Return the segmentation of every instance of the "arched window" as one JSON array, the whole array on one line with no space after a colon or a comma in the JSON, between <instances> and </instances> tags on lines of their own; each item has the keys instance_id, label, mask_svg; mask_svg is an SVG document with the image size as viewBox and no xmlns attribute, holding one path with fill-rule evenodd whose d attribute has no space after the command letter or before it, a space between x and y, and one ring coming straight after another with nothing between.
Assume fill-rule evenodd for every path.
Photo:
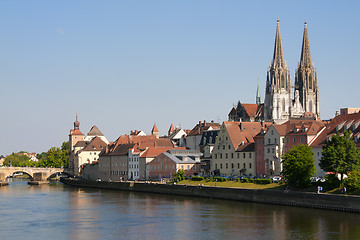
<instances>
[{"instance_id":1,"label":"arched window","mask_svg":"<svg viewBox=\"0 0 360 240\"><path fill-rule=\"evenodd\" d=\"M281 88L285 88L285 76L283 75L281 75Z\"/></svg>"},{"instance_id":2,"label":"arched window","mask_svg":"<svg viewBox=\"0 0 360 240\"><path fill-rule=\"evenodd\" d=\"M313 88L313 76L314 75L310 74L308 80L308 88L311 89Z\"/></svg>"}]
</instances>

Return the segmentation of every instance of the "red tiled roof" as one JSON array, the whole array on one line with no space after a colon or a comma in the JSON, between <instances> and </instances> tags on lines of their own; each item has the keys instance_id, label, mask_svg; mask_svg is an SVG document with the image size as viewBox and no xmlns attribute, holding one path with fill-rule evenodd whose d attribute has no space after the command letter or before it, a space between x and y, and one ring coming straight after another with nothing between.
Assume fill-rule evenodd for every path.
<instances>
[{"instance_id":1,"label":"red tiled roof","mask_svg":"<svg viewBox=\"0 0 360 240\"><path fill-rule=\"evenodd\" d=\"M157 132L155 133L159 133L159 131L155 123L152 129L152 133Z\"/></svg>"},{"instance_id":2,"label":"red tiled roof","mask_svg":"<svg viewBox=\"0 0 360 240\"><path fill-rule=\"evenodd\" d=\"M70 135L85 135L78 129L74 129L76 130L70 130Z\"/></svg>"},{"instance_id":3,"label":"red tiled roof","mask_svg":"<svg viewBox=\"0 0 360 240\"><path fill-rule=\"evenodd\" d=\"M245 144L254 142L254 137L260 132L262 128L262 124L259 122L229 122L227 121L223 123L227 131L234 148L234 149L238 149L239 145L243 145Z\"/></svg>"},{"instance_id":4,"label":"red tiled roof","mask_svg":"<svg viewBox=\"0 0 360 240\"><path fill-rule=\"evenodd\" d=\"M242 105L246 112L249 117L255 117L257 112L258 106L257 104L242 104Z\"/></svg>"},{"instance_id":5,"label":"red tiled roof","mask_svg":"<svg viewBox=\"0 0 360 240\"><path fill-rule=\"evenodd\" d=\"M311 144L312 147L322 147L322 146L326 141L328 137L337 133L338 132L343 133L346 127L347 130L351 130L353 134L353 136L357 136L359 134L360 130L360 111L359 113L349 114L343 114L336 117L330 120L330 121L326 126L326 127L315 140ZM358 148L360 145L358 142L357 144Z\"/></svg>"}]
</instances>

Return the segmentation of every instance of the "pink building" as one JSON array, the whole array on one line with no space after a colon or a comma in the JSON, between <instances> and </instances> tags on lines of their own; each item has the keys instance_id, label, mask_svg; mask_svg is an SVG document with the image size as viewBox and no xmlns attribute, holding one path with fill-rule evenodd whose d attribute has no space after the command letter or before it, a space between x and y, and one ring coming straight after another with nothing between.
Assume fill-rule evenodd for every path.
<instances>
[{"instance_id":1,"label":"pink building","mask_svg":"<svg viewBox=\"0 0 360 240\"><path fill-rule=\"evenodd\" d=\"M185 175L188 176L197 175L200 170L200 159L201 153L188 150L171 150L162 153L153 159L148 165L148 171L150 179L157 180L163 178L172 178L177 171L181 169L185 171Z\"/></svg>"}]
</instances>

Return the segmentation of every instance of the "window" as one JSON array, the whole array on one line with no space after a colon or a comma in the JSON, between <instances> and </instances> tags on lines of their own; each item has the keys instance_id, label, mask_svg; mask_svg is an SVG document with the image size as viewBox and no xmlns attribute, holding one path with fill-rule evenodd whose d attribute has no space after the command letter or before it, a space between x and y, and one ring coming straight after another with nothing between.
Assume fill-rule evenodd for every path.
<instances>
[{"instance_id":1,"label":"window","mask_svg":"<svg viewBox=\"0 0 360 240\"><path fill-rule=\"evenodd\" d=\"M273 135L274 131L272 129L271 131L271 135Z\"/></svg>"},{"instance_id":2,"label":"window","mask_svg":"<svg viewBox=\"0 0 360 240\"><path fill-rule=\"evenodd\" d=\"M268 144L270 144L270 140L271 141L269 137L268 142Z\"/></svg>"},{"instance_id":3,"label":"window","mask_svg":"<svg viewBox=\"0 0 360 240\"><path fill-rule=\"evenodd\" d=\"M285 143L285 138L282 138L282 143Z\"/></svg>"},{"instance_id":4,"label":"window","mask_svg":"<svg viewBox=\"0 0 360 240\"><path fill-rule=\"evenodd\" d=\"M258 165L260 168L260 162L259 160Z\"/></svg>"},{"instance_id":5,"label":"window","mask_svg":"<svg viewBox=\"0 0 360 240\"><path fill-rule=\"evenodd\" d=\"M270 153L270 148L267 148L267 152Z\"/></svg>"},{"instance_id":6,"label":"window","mask_svg":"<svg viewBox=\"0 0 360 240\"><path fill-rule=\"evenodd\" d=\"M250 162L249 165L250 170L252 166Z\"/></svg>"},{"instance_id":7,"label":"window","mask_svg":"<svg viewBox=\"0 0 360 240\"><path fill-rule=\"evenodd\" d=\"M184 170L184 165L181 165L181 169Z\"/></svg>"},{"instance_id":8,"label":"window","mask_svg":"<svg viewBox=\"0 0 360 240\"><path fill-rule=\"evenodd\" d=\"M226 163L226 169L228 169L228 163Z\"/></svg>"},{"instance_id":9,"label":"window","mask_svg":"<svg viewBox=\"0 0 360 240\"><path fill-rule=\"evenodd\" d=\"M272 149L272 153L275 153L275 149L273 147Z\"/></svg>"},{"instance_id":10,"label":"window","mask_svg":"<svg viewBox=\"0 0 360 240\"><path fill-rule=\"evenodd\" d=\"M237 158L240 158L240 154L239 156L240 153L237 153Z\"/></svg>"},{"instance_id":11,"label":"window","mask_svg":"<svg viewBox=\"0 0 360 240\"><path fill-rule=\"evenodd\" d=\"M229 144L228 149L231 149L231 146Z\"/></svg>"},{"instance_id":12,"label":"window","mask_svg":"<svg viewBox=\"0 0 360 240\"><path fill-rule=\"evenodd\" d=\"M259 149L258 151L258 155L261 155L261 153Z\"/></svg>"},{"instance_id":13,"label":"window","mask_svg":"<svg viewBox=\"0 0 360 240\"><path fill-rule=\"evenodd\" d=\"M231 154L231 158L234 158L234 154L232 152Z\"/></svg>"},{"instance_id":14,"label":"window","mask_svg":"<svg viewBox=\"0 0 360 240\"><path fill-rule=\"evenodd\" d=\"M231 167L233 170L234 167L234 163L231 163Z\"/></svg>"},{"instance_id":15,"label":"window","mask_svg":"<svg viewBox=\"0 0 360 240\"><path fill-rule=\"evenodd\" d=\"M217 159L217 154L215 154L215 159Z\"/></svg>"},{"instance_id":16,"label":"window","mask_svg":"<svg viewBox=\"0 0 360 240\"><path fill-rule=\"evenodd\" d=\"M303 138L301 136L300 140L301 144L303 142Z\"/></svg>"},{"instance_id":17,"label":"window","mask_svg":"<svg viewBox=\"0 0 360 240\"><path fill-rule=\"evenodd\" d=\"M249 158L251 158L251 151L249 154Z\"/></svg>"},{"instance_id":18,"label":"window","mask_svg":"<svg viewBox=\"0 0 360 240\"><path fill-rule=\"evenodd\" d=\"M225 149L225 145L223 145L223 149Z\"/></svg>"},{"instance_id":19,"label":"window","mask_svg":"<svg viewBox=\"0 0 360 240\"><path fill-rule=\"evenodd\" d=\"M215 169L217 169L217 164L215 164Z\"/></svg>"},{"instance_id":20,"label":"window","mask_svg":"<svg viewBox=\"0 0 360 240\"><path fill-rule=\"evenodd\" d=\"M293 139L294 144L296 141L295 136Z\"/></svg>"},{"instance_id":21,"label":"window","mask_svg":"<svg viewBox=\"0 0 360 240\"><path fill-rule=\"evenodd\" d=\"M276 145L277 143L277 139L275 137L274 142Z\"/></svg>"},{"instance_id":22,"label":"window","mask_svg":"<svg viewBox=\"0 0 360 240\"><path fill-rule=\"evenodd\" d=\"M191 169L190 168L189 164L188 166L187 164L187 170Z\"/></svg>"},{"instance_id":23,"label":"window","mask_svg":"<svg viewBox=\"0 0 360 240\"><path fill-rule=\"evenodd\" d=\"M236 164L238 165L238 169L240 169L240 163Z\"/></svg>"},{"instance_id":24,"label":"window","mask_svg":"<svg viewBox=\"0 0 360 240\"><path fill-rule=\"evenodd\" d=\"M246 164L244 162L243 164L243 168L246 168Z\"/></svg>"},{"instance_id":25,"label":"window","mask_svg":"<svg viewBox=\"0 0 360 240\"><path fill-rule=\"evenodd\" d=\"M226 142L228 139L228 137L226 137Z\"/></svg>"},{"instance_id":26,"label":"window","mask_svg":"<svg viewBox=\"0 0 360 240\"><path fill-rule=\"evenodd\" d=\"M246 158L246 153L243 153L243 158Z\"/></svg>"},{"instance_id":27,"label":"window","mask_svg":"<svg viewBox=\"0 0 360 240\"><path fill-rule=\"evenodd\" d=\"M222 159L222 153L220 153L220 159Z\"/></svg>"},{"instance_id":28,"label":"window","mask_svg":"<svg viewBox=\"0 0 360 240\"><path fill-rule=\"evenodd\" d=\"M222 164L220 164L220 169L222 169Z\"/></svg>"},{"instance_id":29,"label":"window","mask_svg":"<svg viewBox=\"0 0 360 240\"><path fill-rule=\"evenodd\" d=\"M226 155L226 160L228 157L228 153L226 153L225 157Z\"/></svg>"}]
</instances>

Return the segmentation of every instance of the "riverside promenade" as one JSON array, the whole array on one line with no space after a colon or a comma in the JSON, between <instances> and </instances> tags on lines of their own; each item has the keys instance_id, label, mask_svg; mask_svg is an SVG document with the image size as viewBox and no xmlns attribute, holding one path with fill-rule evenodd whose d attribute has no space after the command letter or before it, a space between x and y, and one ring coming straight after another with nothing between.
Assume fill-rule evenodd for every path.
<instances>
[{"instance_id":1,"label":"riverside promenade","mask_svg":"<svg viewBox=\"0 0 360 240\"><path fill-rule=\"evenodd\" d=\"M224 188L220 187L173 185L157 183L131 182L133 181L120 182L90 181L81 179L61 178L61 182L72 186L105 189L140 192L177 195L186 196L231 200L240 201L260 203L292 206L342 211L360 213L360 197L356 196L327 194L308 193L291 191L287 192L277 190L261 189Z\"/></svg>"}]
</instances>

